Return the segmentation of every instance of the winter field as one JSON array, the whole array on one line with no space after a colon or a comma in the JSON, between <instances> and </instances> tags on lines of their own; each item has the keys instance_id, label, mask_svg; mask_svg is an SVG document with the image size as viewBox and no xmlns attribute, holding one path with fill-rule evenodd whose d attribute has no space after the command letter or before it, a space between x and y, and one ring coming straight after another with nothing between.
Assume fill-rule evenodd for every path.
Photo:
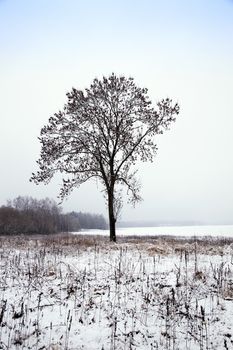
<instances>
[{"instance_id":1,"label":"winter field","mask_svg":"<svg viewBox=\"0 0 233 350\"><path fill-rule=\"evenodd\" d=\"M171 236L188 237L192 236L203 237L209 236L213 237L233 237L233 225L204 225L200 226L168 226L146 227L137 227L117 228L117 236L158 236L156 235ZM108 230L84 230L78 234L83 234L108 235Z\"/></svg>"},{"instance_id":2,"label":"winter field","mask_svg":"<svg viewBox=\"0 0 233 350\"><path fill-rule=\"evenodd\" d=\"M202 349L233 349L233 238L221 237L211 237L207 238L193 237L180 238L169 236L126 237L120 236L117 244L110 244L105 236L79 234L41 237L0 237L0 349L48 349L52 350L75 349L123 350L134 349L146 350L153 349L191 350Z\"/></svg>"}]
</instances>

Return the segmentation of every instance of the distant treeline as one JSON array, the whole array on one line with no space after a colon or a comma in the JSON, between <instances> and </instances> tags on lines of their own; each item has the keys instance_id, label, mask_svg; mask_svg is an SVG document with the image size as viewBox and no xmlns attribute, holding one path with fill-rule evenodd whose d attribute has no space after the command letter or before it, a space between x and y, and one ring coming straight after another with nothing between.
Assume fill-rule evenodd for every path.
<instances>
[{"instance_id":1,"label":"distant treeline","mask_svg":"<svg viewBox=\"0 0 233 350\"><path fill-rule=\"evenodd\" d=\"M69 226L68 231L73 232L77 231L80 229L105 229L107 228L107 224L105 219L102 215L86 213L78 212L72 212L65 215L68 220L68 224Z\"/></svg>"},{"instance_id":2,"label":"distant treeline","mask_svg":"<svg viewBox=\"0 0 233 350\"><path fill-rule=\"evenodd\" d=\"M39 200L29 197L24 197L20 196L7 202L7 205L0 207L0 234L3 235L26 234L49 234L61 232L71 232L78 231L81 229L105 229L107 226L106 222L103 216L89 213L73 212L66 214L62 214L62 208L56 204L54 200L47 198Z\"/></svg>"}]
</instances>

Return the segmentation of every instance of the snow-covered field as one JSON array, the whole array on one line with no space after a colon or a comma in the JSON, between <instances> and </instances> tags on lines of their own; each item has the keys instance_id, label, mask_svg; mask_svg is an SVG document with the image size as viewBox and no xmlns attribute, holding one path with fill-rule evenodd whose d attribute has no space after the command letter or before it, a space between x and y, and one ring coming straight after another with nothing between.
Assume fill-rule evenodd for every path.
<instances>
[{"instance_id":1,"label":"snow-covered field","mask_svg":"<svg viewBox=\"0 0 233 350\"><path fill-rule=\"evenodd\" d=\"M65 237L0 239L0 349L54 349L119 350L138 349L142 350L155 349L189 350L204 349L214 350L233 349L233 240L182 240L167 238L161 238L148 240L138 239L119 240L118 244L110 244L102 237L97 237L72 235Z\"/></svg>"},{"instance_id":2,"label":"snow-covered field","mask_svg":"<svg viewBox=\"0 0 233 350\"><path fill-rule=\"evenodd\" d=\"M196 237L205 236L218 236L233 237L233 225L204 225L200 226L168 226L146 227L137 227L117 228L117 236L132 236L136 235L145 236L163 235L180 236L188 237L193 236L198 236ZM108 235L108 230L83 230L79 233L85 234Z\"/></svg>"}]
</instances>

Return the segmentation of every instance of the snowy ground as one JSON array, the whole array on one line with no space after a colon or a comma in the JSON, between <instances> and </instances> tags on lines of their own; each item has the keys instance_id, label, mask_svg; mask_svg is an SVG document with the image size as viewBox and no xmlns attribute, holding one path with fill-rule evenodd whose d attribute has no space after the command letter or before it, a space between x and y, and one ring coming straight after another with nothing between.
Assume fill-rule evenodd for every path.
<instances>
[{"instance_id":1,"label":"snowy ground","mask_svg":"<svg viewBox=\"0 0 233 350\"><path fill-rule=\"evenodd\" d=\"M233 237L233 225L204 225L198 226L195 225L191 226L166 226L144 227L137 227L117 228L117 236L136 236L134 235L147 236L165 235L176 236L180 236L187 237L194 236L198 237L203 236L209 236L214 237L218 236L225 237ZM108 230L83 230L80 232L78 234L105 235L109 234Z\"/></svg>"},{"instance_id":2,"label":"snowy ground","mask_svg":"<svg viewBox=\"0 0 233 350\"><path fill-rule=\"evenodd\" d=\"M100 237L69 236L42 239L32 238L0 239L0 349L54 349L84 349L88 350L133 349L178 349L207 349L212 350L233 349L233 240L184 240L165 238L152 239L148 241L139 238L121 240L116 244L110 244Z\"/></svg>"}]
</instances>

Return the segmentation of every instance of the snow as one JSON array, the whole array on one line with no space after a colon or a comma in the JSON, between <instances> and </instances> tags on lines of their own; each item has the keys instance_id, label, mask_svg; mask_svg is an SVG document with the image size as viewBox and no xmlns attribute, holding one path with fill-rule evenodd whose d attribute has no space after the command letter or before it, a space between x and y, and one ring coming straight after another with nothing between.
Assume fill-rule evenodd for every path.
<instances>
[{"instance_id":1,"label":"snow","mask_svg":"<svg viewBox=\"0 0 233 350\"><path fill-rule=\"evenodd\" d=\"M76 235L66 240L55 240L49 243L33 239L18 242L14 240L6 242L1 241L0 256L0 349L71 349L98 350L123 349L138 349L142 350L155 349L192 350L203 349L220 350L233 348L233 318L233 245L216 245L212 247L201 242L177 243L161 240L150 243L144 241L136 244L131 242L114 244L100 242L100 245L84 243Z\"/></svg>"},{"instance_id":2,"label":"snow","mask_svg":"<svg viewBox=\"0 0 233 350\"><path fill-rule=\"evenodd\" d=\"M233 225L204 225L200 226L168 226L146 227L137 227L117 228L116 231L117 236L132 236L136 235L145 236L161 235L182 236L186 237L195 236L199 237L202 236L210 236L215 237L219 236L226 237L233 237ZM107 235L109 234L108 230L83 230L77 233L80 234L84 234Z\"/></svg>"}]
</instances>

